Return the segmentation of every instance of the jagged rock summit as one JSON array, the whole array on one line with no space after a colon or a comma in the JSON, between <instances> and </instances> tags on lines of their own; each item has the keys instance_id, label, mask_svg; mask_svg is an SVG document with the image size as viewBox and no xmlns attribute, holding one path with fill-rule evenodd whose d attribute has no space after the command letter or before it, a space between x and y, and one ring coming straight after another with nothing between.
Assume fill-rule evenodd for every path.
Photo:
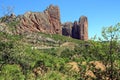
<instances>
[{"instance_id":1,"label":"jagged rock summit","mask_svg":"<svg viewBox=\"0 0 120 80\"><path fill-rule=\"evenodd\" d=\"M36 32L41 32L55 34L59 34L63 33L61 31L60 14L59 8L60 7L51 5L43 12L28 12L23 15L24 16L20 16L19 20L20 18L20 24L18 26L19 30L18 28L18 33L29 31L35 32L38 31Z\"/></svg>"},{"instance_id":2,"label":"jagged rock summit","mask_svg":"<svg viewBox=\"0 0 120 80\"><path fill-rule=\"evenodd\" d=\"M13 32L15 34L23 34L27 32L41 32L49 34L61 34L66 36L70 36L70 37L82 40L88 40L88 21L86 16L81 16L79 20L74 22L75 23L71 22L67 22L63 24L61 24L60 15L60 11L58 6L56 6L50 5L47 9L42 12L26 12L26 13L22 15L16 16L13 14L9 15L11 16L6 16L2 19L2 23L3 22L10 24L12 21L12 25L13 23L17 23L17 25L14 25L14 29L15 28ZM6 31L10 32L9 30ZM6 27L5 31L7 29Z\"/></svg>"}]
</instances>

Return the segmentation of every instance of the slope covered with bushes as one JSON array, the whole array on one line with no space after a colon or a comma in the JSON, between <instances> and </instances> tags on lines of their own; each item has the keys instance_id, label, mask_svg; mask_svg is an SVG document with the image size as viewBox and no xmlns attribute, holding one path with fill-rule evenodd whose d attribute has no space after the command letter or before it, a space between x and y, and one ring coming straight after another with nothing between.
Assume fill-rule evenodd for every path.
<instances>
[{"instance_id":1,"label":"slope covered with bushes","mask_svg":"<svg viewBox=\"0 0 120 80\"><path fill-rule=\"evenodd\" d=\"M119 61L120 55L120 42L116 40L112 40L112 48L109 46L111 45L110 41L105 41L101 40L97 41L93 40L86 41L82 41L59 35L55 34L33 33L27 33L19 35L15 35L4 32L0 32L0 80L99 80L108 80L112 78L114 80L120 79L119 74L120 76L120 59ZM110 55L109 56L111 50L112 54ZM112 58L112 62L111 64L111 60ZM112 67L111 69L111 65L113 65Z\"/></svg>"}]
</instances>

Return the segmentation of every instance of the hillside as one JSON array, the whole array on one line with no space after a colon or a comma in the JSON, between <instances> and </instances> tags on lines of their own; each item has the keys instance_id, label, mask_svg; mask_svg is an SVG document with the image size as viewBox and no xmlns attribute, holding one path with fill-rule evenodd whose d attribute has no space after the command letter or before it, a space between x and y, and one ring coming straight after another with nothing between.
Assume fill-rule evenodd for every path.
<instances>
[{"instance_id":1,"label":"hillside","mask_svg":"<svg viewBox=\"0 0 120 80\"><path fill-rule=\"evenodd\" d=\"M88 34L84 28L88 29L87 28L88 24L87 22L87 18L83 15L78 22L72 23L67 23L63 24L64 28L65 34L67 33L67 36L61 35L62 33L59 23L61 22L55 20L59 20L58 15L57 18L51 13L51 9L55 8L53 11L53 13L56 8L54 7L50 7L45 11L49 12L51 16L46 16L43 13L29 12L22 16L17 16L19 17L12 18L9 16L4 16L0 18L0 80L119 80L120 78L120 46L120 42L118 41L116 36L112 37L111 41L109 41L110 37L106 37L106 32L114 32L110 35L116 34L115 35L120 33L116 33L120 28L120 24L117 25L112 27L105 28L102 33L104 38L108 40L106 41L102 40L102 38L100 38L96 41L95 39L87 40L88 36L83 36L82 39L78 39L82 33ZM72 38L70 30L76 33L77 30L77 34L74 34L76 38ZM80 29L80 25L82 25L86 27L82 27L83 31L79 31ZM35 15L41 16L42 14L42 17L35 19ZM75 28L71 30L71 25ZM53 19L53 22L49 21ZM51 29L48 28L53 28L51 32ZM42 19L43 17L44 15L44 19ZM75 35L79 35L79 37L77 36ZM38 22L33 22L36 21Z\"/></svg>"},{"instance_id":2,"label":"hillside","mask_svg":"<svg viewBox=\"0 0 120 80\"><path fill-rule=\"evenodd\" d=\"M1 69L0 74L0 80L40 80L80 80L78 79L84 80L84 79L88 80L99 79L99 78L105 80L109 79L109 73L106 73L106 68L104 59L105 60L103 56L107 55L106 54L98 51L103 51L98 49L101 49L101 47L99 42L94 42L88 41L86 42L59 35L55 34L51 35L50 34L38 33L27 33L23 35L14 35L8 34L4 32L0 32L0 65ZM119 70L119 58L116 58L116 63L115 61L116 68L118 73L115 74L118 74L119 73L118 68ZM95 47L91 46L92 47L87 47L86 43L90 43L91 45L93 42ZM120 77L116 75L115 78L118 77L118 78ZM105 76L107 75L108 77Z\"/></svg>"}]
</instances>

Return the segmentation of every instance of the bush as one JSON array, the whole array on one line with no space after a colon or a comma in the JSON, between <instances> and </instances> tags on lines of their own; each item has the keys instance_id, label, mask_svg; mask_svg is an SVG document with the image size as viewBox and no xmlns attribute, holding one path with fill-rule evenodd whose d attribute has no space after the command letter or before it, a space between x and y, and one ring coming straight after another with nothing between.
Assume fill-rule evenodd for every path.
<instances>
[{"instance_id":1,"label":"bush","mask_svg":"<svg viewBox=\"0 0 120 80\"><path fill-rule=\"evenodd\" d=\"M25 78L25 77L22 72L20 66L15 64L11 65L9 64L5 64L7 65L2 66L2 70L0 74L0 80L24 80Z\"/></svg>"},{"instance_id":2,"label":"bush","mask_svg":"<svg viewBox=\"0 0 120 80\"><path fill-rule=\"evenodd\" d=\"M62 51L60 57L64 58L68 58L71 59L74 54L73 51L70 50L66 48L66 49Z\"/></svg>"}]
</instances>

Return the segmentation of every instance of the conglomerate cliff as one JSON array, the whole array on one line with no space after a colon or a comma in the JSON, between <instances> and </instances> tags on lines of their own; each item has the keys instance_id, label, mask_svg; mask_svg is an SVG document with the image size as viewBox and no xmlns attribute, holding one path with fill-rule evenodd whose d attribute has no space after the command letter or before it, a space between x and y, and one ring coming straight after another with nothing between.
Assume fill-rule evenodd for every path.
<instances>
[{"instance_id":1,"label":"conglomerate cliff","mask_svg":"<svg viewBox=\"0 0 120 80\"><path fill-rule=\"evenodd\" d=\"M88 21L86 16L81 16L79 20L80 21L75 21L74 23L72 22L67 22L63 24L61 23L60 16L60 10L58 6L56 6L50 5L47 9L42 12L26 12L26 13L22 15L16 16L13 14L9 15L11 16L6 16L3 18L2 18L1 22L4 22L10 24L12 21L12 25L15 26L15 30L13 32L16 34L22 34L28 32L41 32L49 34L59 34L72 37L73 38L83 40L88 40ZM15 22L19 23L17 25L13 25L14 22L15 24Z\"/></svg>"}]
</instances>

